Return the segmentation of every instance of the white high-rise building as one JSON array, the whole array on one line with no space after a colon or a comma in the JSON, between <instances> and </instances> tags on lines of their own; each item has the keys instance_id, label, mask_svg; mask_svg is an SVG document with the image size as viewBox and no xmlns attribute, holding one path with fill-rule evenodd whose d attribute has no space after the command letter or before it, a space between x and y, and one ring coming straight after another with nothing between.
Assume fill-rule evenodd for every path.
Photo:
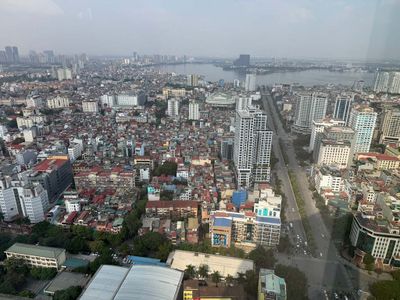
<instances>
[{"instance_id":1,"label":"white high-rise building","mask_svg":"<svg viewBox=\"0 0 400 300\"><path fill-rule=\"evenodd\" d=\"M349 121L349 125L355 132L355 142L354 153L369 152L374 130L376 124L377 114L371 107L358 105L352 108L350 115Z\"/></svg>"},{"instance_id":2,"label":"white high-rise building","mask_svg":"<svg viewBox=\"0 0 400 300\"><path fill-rule=\"evenodd\" d=\"M5 221L12 221L15 217L19 215L19 213L17 203L17 199L16 199L14 191L10 184L11 183L11 179L7 177L8 178L1 178L0 181L0 211L3 215Z\"/></svg>"},{"instance_id":3,"label":"white high-rise building","mask_svg":"<svg viewBox=\"0 0 400 300\"><path fill-rule=\"evenodd\" d=\"M83 141L81 140L74 140L70 142L68 149L68 155L71 162L72 163L78 158L82 155L83 147Z\"/></svg>"},{"instance_id":4,"label":"white high-rise building","mask_svg":"<svg viewBox=\"0 0 400 300\"><path fill-rule=\"evenodd\" d=\"M199 103L191 101L189 104L189 120L198 120L200 119L199 104Z\"/></svg>"},{"instance_id":5,"label":"white high-rise building","mask_svg":"<svg viewBox=\"0 0 400 300\"><path fill-rule=\"evenodd\" d=\"M247 97L241 96L236 98L236 111L241 110L246 110L248 106L252 106L252 99L251 97Z\"/></svg>"},{"instance_id":6,"label":"white high-rise building","mask_svg":"<svg viewBox=\"0 0 400 300\"><path fill-rule=\"evenodd\" d=\"M168 103L167 112L168 116L172 117L176 117L179 116L179 100L174 98L170 99L169 98Z\"/></svg>"},{"instance_id":7,"label":"white high-rise building","mask_svg":"<svg viewBox=\"0 0 400 300\"><path fill-rule=\"evenodd\" d=\"M194 74L189 74L191 75L187 75L187 85L193 87L199 86L198 85L198 75Z\"/></svg>"},{"instance_id":8,"label":"white high-rise building","mask_svg":"<svg viewBox=\"0 0 400 300\"><path fill-rule=\"evenodd\" d=\"M314 148L317 134L320 133L324 132L325 128L331 127L334 126L345 126L345 122L341 120L338 120L328 118L318 121L312 121L311 132L310 142L309 147L309 152L313 152Z\"/></svg>"},{"instance_id":9,"label":"white high-rise building","mask_svg":"<svg viewBox=\"0 0 400 300\"><path fill-rule=\"evenodd\" d=\"M245 85L245 90L248 91L256 91L256 75L254 74L246 74Z\"/></svg>"},{"instance_id":10,"label":"white high-rise building","mask_svg":"<svg viewBox=\"0 0 400 300\"><path fill-rule=\"evenodd\" d=\"M115 106L116 101L116 97L113 95L109 95L105 94L100 97L100 101L103 107L104 106L111 107Z\"/></svg>"},{"instance_id":11,"label":"white high-rise building","mask_svg":"<svg viewBox=\"0 0 400 300\"><path fill-rule=\"evenodd\" d=\"M234 88L240 88L240 80L238 79L234 79L233 84Z\"/></svg>"},{"instance_id":12,"label":"white high-rise building","mask_svg":"<svg viewBox=\"0 0 400 300\"><path fill-rule=\"evenodd\" d=\"M302 133L311 133L311 128L312 122L321 120L325 118L328 100L328 95L324 93L312 93L309 92L305 93L301 93L297 94L296 108L295 115L295 120L293 128L294 131Z\"/></svg>"},{"instance_id":13,"label":"white high-rise building","mask_svg":"<svg viewBox=\"0 0 400 300\"><path fill-rule=\"evenodd\" d=\"M58 69L57 70L57 79L60 81L67 80L71 80L72 78L72 70L68 68L60 68Z\"/></svg>"},{"instance_id":14,"label":"white high-rise building","mask_svg":"<svg viewBox=\"0 0 400 300\"><path fill-rule=\"evenodd\" d=\"M6 221L11 221L19 216L28 217L31 223L37 223L45 220L45 214L49 204L47 191L39 183L26 185L23 181L16 181L12 183L10 177L0 179L0 210Z\"/></svg>"},{"instance_id":15,"label":"white high-rise building","mask_svg":"<svg viewBox=\"0 0 400 300\"><path fill-rule=\"evenodd\" d=\"M387 92L389 84L389 72L377 72L375 76L374 91L378 93L379 92Z\"/></svg>"},{"instance_id":16,"label":"white high-rise building","mask_svg":"<svg viewBox=\"0 0 400 300\"><path fill-rule=\"evenodd\" d=\"M400 72L377 72L375 77L374 90L375 92L379 93L379 92L395 94L400 94Z\"/></svg>"},{"instance_id":17,"label":"white high-rise building","mask_svg":"<svg viewBox=\"0 0 400 300\"><path fill-rule=\"evenodd\" d=\"M98 102L96 101L82 101L82 106L83 112L92 113L97 113L98 111Z\"/></svg>"},{"instance_id":18,"label":"white high-rise building","mask_svg":"<svg viewBox=\"0 0 400 300\"><path fill-rule=\"evenodd\" d=\"M350 116L351 107L354 97L354 95L342 94L336 97L335 105L334 109L333 118L336 119L344 121L347 126L349 116Z\"/></svg>"},{"instance_id":19,"label":"white high-rise building","mask_svg":"<svg viewBox=\"0 0 400 300\"><path fill-rule=\"evenodd\" d=\"M116 105L121 106L136 106L143 105L144 103L142 97L143 99L143 95L137 93L129 92L128 93L120 94L117 95L116 100Z\"/></svg>"},{"instance_id":20,"label":"white high-rise building","mask_svg":"<svg viewBox=\"0 0 400 300\"><path fill-rule=\"evenodd\" d=\"M273 133L267 127L267 116L260 109L253 107L247 107L247 109L236 111L235 132L234 152L233 157L235 165L237 181L238 186L243 187L249 187L258 182L268 182L270 179L270 159L272 144L272 137Z\"/></svg>"},{"instance_id":21,"label":"white high-rise building","mask_svg":"<svg viewBox=\"0 0 400 300\"><path fill-rule=\"evenodd\" d=\"M0 125L0 138L3 138L7 135L8 131L6 126L4 125Z\"/></svg>"},{"instance_id":22,"label":"white high-rise building","mask_svg":"<svg viewBox=\"0 0 400 300\"><path fill-rule=\"evenodd\" d=\"M392 72L391 74L389 90L389 93L394 94L400 94L400 72Z\"/></svg>"},{"instance_id":23,"label":"white high-rise building","mask_svg":"<svg viewBox=\"0 0 400 300\"><path fill-rule=\"evenodd\" d=\"M56 96L58 97L47 99L47 107L50 109L67 108L69 107L70 103L68 98L64 97Z\"/></svg>"},{"instance_id":24,"label":"white high-rise building","mask_svg":"<svg viewBox=\"0 0 400 300\"><path fill-rule=\"evenodd\" d=\"M399 144L400 142L400 109L392 107L389 107L384 109L383 115L383 119L380 130L380 143L394 143Z\"/></svg>"},{"instance_id":25,"label":"white high-rise building","mask_svg":"<svg viewBox=\"0 0 400 300\"><path fill-rule=\"evenodd\" d=\"M28 217L31 223L37 223L45 220L45 214L49 206L49 203L47 191L39 184L35 184L33 185L28 185L24 187L18 187L18 193L20 200L22 212L24 217Z\"/></svg>"}]
</instances>

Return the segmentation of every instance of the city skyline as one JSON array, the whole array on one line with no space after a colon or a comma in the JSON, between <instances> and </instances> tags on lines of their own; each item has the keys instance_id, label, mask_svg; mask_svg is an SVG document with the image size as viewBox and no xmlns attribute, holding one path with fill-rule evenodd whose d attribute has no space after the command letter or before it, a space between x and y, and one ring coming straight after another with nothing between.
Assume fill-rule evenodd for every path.
<instances>
[{"instance_id":1,"label":"city skyline","mask_svg":"<svg viewBox=\"0 0 400 300\"><path fill-rule=\"evenodd\" d=\"M22 0L14 1L5 0L0 3L0 39L5 44L0 46L17 45L23 55L32 50L54 49L58 53L68 54L82 52L94 55L130 55L133 51L149 54L155 53L196 56L219 57L235 57L241 53L248 53L253 57L324 58L339 58L368 60L379 59L399 59L400 42L396 17L400 10L400 1L394 0L366 1L332 1L327 3L316 0L288 1L223 1L204 3L169 1L154 1L150 3L139 1L119 1L111 5L103 1L63 1L39 0L32 2Z\"/></svg>"}]
</instances>

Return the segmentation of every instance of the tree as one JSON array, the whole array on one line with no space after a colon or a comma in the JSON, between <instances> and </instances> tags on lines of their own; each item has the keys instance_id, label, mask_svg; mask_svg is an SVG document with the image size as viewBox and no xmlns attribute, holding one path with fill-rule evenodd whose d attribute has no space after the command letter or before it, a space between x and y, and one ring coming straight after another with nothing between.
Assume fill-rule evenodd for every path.
<instances>
[{"instance_id":1,"label":"tree","mask_svg":"<svg viewBox=\"0 0 400 300\"><path fill-rule=\"evenodd\" d=\"M379 281L372 284L371 284L369 289L371 293L376 299L383 300L399 300L400 298L400 285L398 281L389 280L385 280L383 281Z\"/></svg>"},{"instance_id":2,"label":"tree","mask_svg":"<svg viewBox=\"0 0 400 300\"><path fill-rule=\"evenodd\" d=\"M244 288L247 294L254 298L257 296L258 284L258 271L257 273L253 270L247 270L245 274L245 279Z\"/></svg>"},{"instance_id":3,"label":"tree","mask_svg":"<svg viewBox=\"0 0 400 300\"><path fill-rule=\"evenodd\" d=\"M267 250L263 247L262 246L258 246L258 247L250 252L248 256L249 259L253 260L256 267L257 273L261 267L262 268L273 269L276 261L272 250L271 249Z\"/></svg>"},{"instance_id":4,"label":"tree","mask_svg":"<svg viewBox=\"0 0 400 300\"><path fill-rule=\"evenodd\" d=\"M280 237L280 241L278 245L277 246L278 251L282 253L283 252L289 253L290 251L291 244L288 236L286 235L287 236L282 236Z\"/></svg>"},{"instance_id":5,"label":"tree","mask_svg":"<svg viewBox=\"0 0 400 300\"><path fill-rule=\"evenodd\" d=\"M51 279L55 277L57 273L57 270L54 268L46 268L36 267L32 267L30 270L30 274L32 278L40 280L47 280Z\"/></svg>"},{"instance_id":6,"label":"tree","mask_svg":"<svg viewBox=\"0 0 400 300\"><path fill-rule=\"evenodd\" d=\"M218 284L221 280L221 276L219 272L217 271L215 271L211 273L211 277L212 283L213 281L216 285L217 288Z\"/></svg>"},{"instance_id":7,"label":"tree","mask_svg":"<svg viewBox=\"0 0 400 300\"><path fill-rule=\"evenodd\" d=\"M287 285L287 299L296 299L303 300L308 299L307 296L308 292L307 290L308 286L307 279L304 273L298 269L290 266L279 265L279 264L275 266L275 274L280 277L284 278Z\"/></svg>"},{"instance_id":8,"label":"tree","mask_svg":"<svg viewBox=\"0 0 400 300\"><path fill-rule=\"evenodd\" d=\"M172 201L174 196L174 191L164 190L160 192L160 200L163 201Z\"/></svg>"},{"instance_id":9,"label":"tree","mask_svg":"<svg viewBox=\"0 0 400 300\"><path fill-rule=\"evenodd\" d=\"M133 246L134 254L140 256L150 256L155 257L159 254L165 255L165 249L167 247L164 243L171 243L163 235L157 232L149 232L139 237L139 236L134 239L134 244ZM161 247L165 248L160 250L164 252L159 252Z\"/></svg>"},{"instance_id":10,"label":"tree","mask_svg":"<svg viewBox=\"0 0 400 300\"><path fill-rule=\"evenodd\" d=\"M53 297L53 300L76 300L79 296L82 291L82 287L78 286L73 286L64 290L60 290L56 291Z\"/></svg>"},{"instance_id":11,"label":"tree","mask_svg":"<svg viewBox=\"0 0 400 300\"><path fill-rule=\"evenodd\" d=\"M156 257L162 261L166 261L172 249L172 245L170 241L166 241L160 245L157 252Z\"/></svg>"},{"instance_id":12,"label":"tree","mask_svg":"<svg viewBox=\"0 0 400 300\"><path fill-rule=\"evenodd\" d=\"M15 128L19 127L17 126L17 122L14 118L14 120L10 120L7 124L8 127L11 128Z\"/></svg>"},{"instance_id":13,"label":"tree","mask_svg":"<svg viewBox=\"0 0 400 300\"><path fill-rule=\"evenodd\" d=\"M245 279L245 274L241 272L238 272L237 275L236 280L238 284L243 284L245 282L246 278Z\"/></svg>"},{"instance_id":14,"label":"tree","mask_svg":"<svg viewBox=\"0 0 400 300\"><path fill-rule=\"evenodd\" d=\"M189 265L187 265L185 270L184 272L185 278L190 279L191 279L195 278L196 274L196 271L195 266L191 265L190 263Z\"/></svg>"},{"instance_id":15,"label":"tree","mask_svg":"<svg viewBox=\"0 0 400 300\"><path fill-rule=\"evenodd\" d=\"M233 275L232 277L229 273L225 278L225 281L228 286L231 286L234 282L234 280Z\"/></svg>"},{"instance_id":16,"label":"tree","mask_svg":"<svg viewBox=\"0 0 400 300\"><path fill-rule=\"evenodd\" d=\"M28 290L24 290L20 292L19 291L18 296L28 298L34 298L35 296L36 295L32 292Z\"/></svg>"},{"instance_id":17,"label":"tree","mask_svg":"<svg viewBox=\"0 0 400 300\"><path fill-rule=\"evenodd\" d=\"M207 279L209 274L209 269L208 265L203 264L199 266L198 270L198 274L200 278Z\"/></svg>"},{"instance_id":18,"label":"tree","mask_svg":"<svg viewBox=\"0 0 400 300\"><path fill-rule=\"evenodd\" d=\"M90 242L89 246L91 251L95 253L100 253L104 250L106 246L104 242L105 241L99 240L95 240L97 241Z\"/></svg>"},{"instance_id":19,"label":"tree","mask_svg":"<svg viewBox=\"0 0 400 300\"><path fill-rule=\"evenodd\" d=\"M393 271L391 274L394 280L399 281L400 281L400 270L395 270L397 271Z\"/></svg>"},{"instance_id":20,"label":"tree","mask_svg":"<svg viewBox=\"0 0 400 300\"><path fill-rule=\"evenodd\" d=\"M367 253L366 254L363 259L363 264L364 262L365 266L368 271L372 271L374 266L375 260L373 256L371 254Z\"/></svg>"},{"instance_id":21,"label":"tree","mask_svg":"<svg viewBox=\"0 0 400 300\"><path fill-rule=\"evenodd\" d=\"M154 172L154 175L157 176L164 175L169 176L167 175L176 176L177 166L176 162L166 161L160 166L158 166Z\"/></svg>"}]
</instances>

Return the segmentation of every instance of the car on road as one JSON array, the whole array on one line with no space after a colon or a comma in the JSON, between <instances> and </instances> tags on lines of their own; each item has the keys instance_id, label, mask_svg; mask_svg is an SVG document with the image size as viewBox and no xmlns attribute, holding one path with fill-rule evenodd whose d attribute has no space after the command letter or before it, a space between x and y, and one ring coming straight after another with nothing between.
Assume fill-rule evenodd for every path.
<instances>
[{"instance_id":1,"label":"car on road","mask_svg":"<svg viewBox=\"0 0 400 300\"><path fill-rule=\"evenodd\" d=\"M321 251L320 253L320 257L324 256L323 255Z\"/></svg>"},{"instance_id":2,"label":"car on road","mask_svg":"<svg viewBox=\"0 0 400 300\"><path fill-rule=\"evenodd\" d=\"M293 223L291 221L289 224L290 228L293 228Z\"/></svg>"}]
</instances>

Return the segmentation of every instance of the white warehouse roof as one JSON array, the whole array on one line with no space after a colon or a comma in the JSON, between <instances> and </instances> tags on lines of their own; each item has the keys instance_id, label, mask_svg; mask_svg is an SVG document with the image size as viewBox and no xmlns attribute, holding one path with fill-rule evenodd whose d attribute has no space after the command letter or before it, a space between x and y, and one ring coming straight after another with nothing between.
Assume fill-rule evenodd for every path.
<instances>
[{"instance_id":1,"label":"white warehouse roof","mask_svg":"<svg viewBox=\"0 0 400 300\"><path fill-rule=\"evenodd\" d=\"M100 300L158 300L173 300L178 298L183 277L183 272L164 267L148 265L134 265L129 268L107 265L103 265L96 273L80 298L82 300L89 300L93 299Z\"/></svg>"}]
</instances>

